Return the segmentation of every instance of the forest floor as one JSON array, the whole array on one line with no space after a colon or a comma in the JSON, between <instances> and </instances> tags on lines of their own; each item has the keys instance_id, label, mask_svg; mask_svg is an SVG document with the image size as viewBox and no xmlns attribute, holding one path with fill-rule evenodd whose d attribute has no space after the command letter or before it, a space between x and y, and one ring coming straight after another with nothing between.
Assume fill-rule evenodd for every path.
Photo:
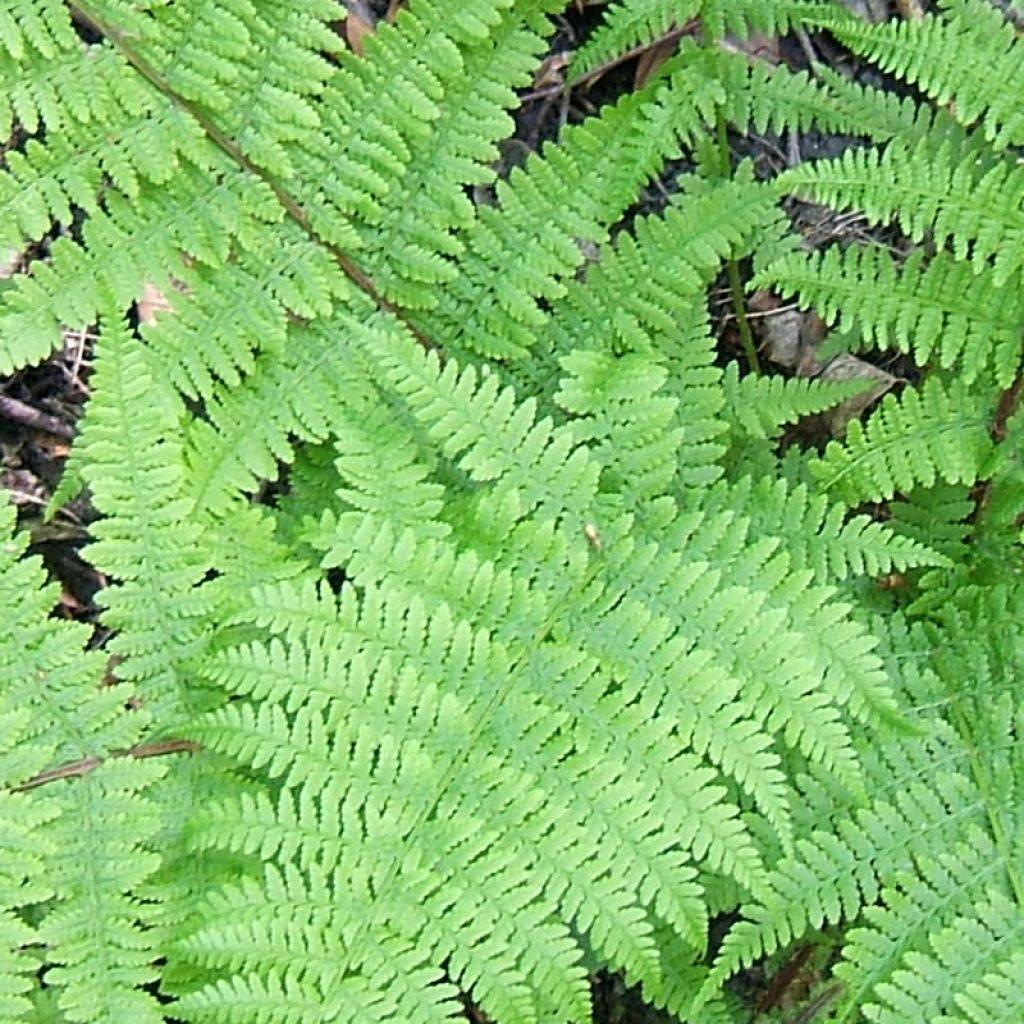
<instances>
[{"instance_id":1,"label":"forest floor","mask_svg":"<svg viewBox=\"0 0 1024 1024\"><path fill-rule=\"evenodd\" d=\"M82 558L90 521L96 517L86 494L72 496L49 521L44 516L58 483L88 397L93 332L68 330L62 348L43 363L0 379L0 482L18 508L20 526L31 531L33 545L63 589L55 615L96 622L95 597L107 582ZM531 87L522 91L514 136L503 145L501 173L505 173L563 130L647 81L687 34L699 31L699 24L679 25L658 40L577 80L567 79L569 58L599 23L609 0L568 0ZM814 315L783 307L771 295L754 296L748 309L762 356L774 372L802 372L821 338L822 326ZM725 41L755 59L785 64L795 71L822 64L855 80L888 88L897 88L823 34L803 34ZM801 951L787 964L755 968L738 978L739 993L751 1008L752 1020L767 1012L772 1020L785 1020L786 1006L797 1005L824 966ZM852 143L850 139L815 132L730 136L733 159L751 159L758 175L768 177L803 160L835 156ZM650 1009L619 978L600 975L594 982L595 1020L600 1024L653 1024L669 1019ZM864 219L805 206L790 210L802 231L820 245L841 237L873 237L899 247L903 241L878 228L870 231ZM392 18L403 3L393 0L347 0L348 18L337 27L357 52L380 18ZM708 293L723 361L743 357L728 285L723 280ZM693 168L684 160L670 162L656 180L650 181L628 218L660 211L670 200L677 177ZM913 369L892 357L834 370L877 380L871 400L903 382ZM914 17L929 9L930 3L907 0L845 0L867 18ZM799 443L821 444L837 426L818 420L802 426ZM0 295L19 268L21 254L0 254ZM142 295L132 315L141 320L151 314L146 303L159 302L160 296ZM467 1004L467 1020L483 1023L487 1019Z\"/></svg>"}]
</instances>

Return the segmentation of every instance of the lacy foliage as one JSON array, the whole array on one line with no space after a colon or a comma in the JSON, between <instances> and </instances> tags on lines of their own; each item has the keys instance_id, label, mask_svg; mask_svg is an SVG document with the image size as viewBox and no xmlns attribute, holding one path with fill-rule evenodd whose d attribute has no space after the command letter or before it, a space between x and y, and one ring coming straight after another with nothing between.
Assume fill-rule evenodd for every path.
<instances>
[{"instance_id":1,"label":"lacy foliage","mask_svg":"<svg viewBox=\"0 0 1024 1024\"><path fill-rule=\"evenodd\" d=\"M90 398L64 490L85 481L100 515L85 557L115 582L101 596L108 652L89 651L85 627L46 617L55 597L3 511L0 725L0 1006L5 1021L448 1021L467 996L496 1022L589 1021L591 972L611 968L683 1021L745 1021L727 978L743 967L809 941L837 950L812 995L837 1021L1017 1021L1024 990L1022 664L1020 353L1024 259L1021 42L981 0L948 0L921 21L868 26L829 2L616 2L571 71L576 74L695 17L704 25L644 86L564 133L505 176L496 170L517 100L544 52L556 0L414 0L356 56L343 49L335 0L13 1L0 10L0 117L9 140L0 174L0 244L26 255L0 310L0 372L46 357L65 326L98 328ZM754 279L838 322L849 347L902 352L911 381L819 453L779 444L785 427L850 396L850 386L723 369L708 317L708 286L750 256ZM844 81L751 62L716 36L818 27L919 92L919 103ZM730 168L723 134L816 127L864 139L839 157L756 179L749 165ZM797 200L859 211L894 240L803 249L787 215ZM680 154L692 165L662 213L635 212L642 187ZM147 280L169 297L174 310L135 328L128 315Z\"/></svg>"}]
</instances>

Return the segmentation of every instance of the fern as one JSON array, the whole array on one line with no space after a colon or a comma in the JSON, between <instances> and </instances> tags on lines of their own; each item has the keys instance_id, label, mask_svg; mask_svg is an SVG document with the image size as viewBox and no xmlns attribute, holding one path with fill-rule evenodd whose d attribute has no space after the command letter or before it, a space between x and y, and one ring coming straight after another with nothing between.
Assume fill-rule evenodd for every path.
<instances>
[{"instance_id":1,"label":"fern","mask_svg":"<svg viewBox=\"0 0 1024 1024\"><path fill-rule=\"evenodd\" d=\"M866 430L855 420L844 444L834 444L810 466L825 488L850 504L892 497L899 491L907 492L918 486L929 488L939 479L951 484L972 483L984 475L992 448L984 412L991 405L987 395L973 396L960 385L944 389L937 378L927 382L922 392L908 391L899 399L887 396Z\"/></svg>"},{"instance_id":2,"label":"fern","mask_svg":"<svg viewBox=\"0 0 1024 1024\"><path fill-rule=\"evenodd\" d=\"M955 367L969 384L991 365L999 384L1009 386L1015 375L1021 352L1019 329L1022 316L1012 294L1007 296L989 276L973 274L971 266L940 252L925 266L922 249L914 250L901 266L882 248L852 247L845 250L829 249L814 255L788 255L764 268L760 279L799 294L802 302L817 307L830 322L842 311L840 330L855 336L864 347L891 348L910 354L921 367L933 361L944 370Z\"/></svg>"},{"instance_id":3,"label":"fern","mask_svg":"<svg viewBox=\"0 0 1024 1024\"><path fill-rule=\"evenodd\" d=\"M154 964L165 935L155 928L154 908L139 895L160 862L155 843L158 820L152 795L167 769L159 760L132 760L150 720L146 710L124 714L125 685L99 686L104 657L97 651L83 653L87 628L46 619L55 596L52 587L42 588L43 573L37 559L17 561L27 545L25 536L10 537L14 511L7 505L1 510L5 537L2 550L5 617L3 643L4 688L0 714L5 725L0 763L5 784L0 811L5 853L0 882L4 942L2 964L4 1012L8 1020L30 1019L40 993L37 976L42 969L47 987L60 993L62 1020L87 1021L128 1016L139 1021L163 1020L157 1001L142 988L159 976ZM75 779L73 785L42 787L61 778Z\"/></svg>"},{"instance_id":4,"label":"fern","mask_svg":"<svg viewBox=\"0 0 1024 1024\"><path fill-rule=\"evenodd\" d=\"M932 16L869 28L852 20L829 24L840 40L867 55L881 68L920 88L924 94L942 106L955 99L954 117L967 127L980 122L984 134L997 150L1022 142L1024 127L1013 89L1004 89L1004 83L1020 81L1021 55L1012 27L995 9L963 0L947 0L941 4L945 17Z\"/></svg>"},{"instance_id":5,"label":"fern","mask_svg":"<svg viewBox=\"0 0 1024 1024\"><path fill-rule=\"evenodd\" d=\"M28 268L0 298L0 373L45 358L66 326L97 327L88 405L67 476L86 483L99 516L84 555L106 578L93 651L85 627L49 618L54 593L3 510L0 789L0 1016L13 1021L443 1021L472 1006L502 1024L591 1019L591 974L614 971L680 1020L729 1024L750 1015L727 979L795 943L832 942L827 993L834 1020L1013 1020L1020 1014L1020 521L1021 172L1012 155L1021 135L1012 84L1022 44L980 0L955 0L917 23L866 25L830 2L615 3L573 67L584 73L694 17L701 25L648 84L569 126L506 176L495 163L561 6L553 0L414 0L368 36L363 58L344 49L334 0L163 2L15 0L0 11L0 117L10 134L0 170L1 245L22 251ZM743 272L751 285L794 295L863 349L890 348L907 357L905 386L819 452L784 444L783 428L848 398L861 386L759 375L742 303ZM830 75L767 68L715 45L722 34L822 29L919 93L904 99ZM862 138L841 156L758 180L750 163L730 166L727 134L814 128ZM788 217L797 199L853 209L903 235L894 246L803 251ZM706 296L725 268L749 373L715 339ZM639 190L674 160L686 163L663 210L636 212ZM128 314L148 281L172 308L137 328Z\"/></svg>"}]
</instances>

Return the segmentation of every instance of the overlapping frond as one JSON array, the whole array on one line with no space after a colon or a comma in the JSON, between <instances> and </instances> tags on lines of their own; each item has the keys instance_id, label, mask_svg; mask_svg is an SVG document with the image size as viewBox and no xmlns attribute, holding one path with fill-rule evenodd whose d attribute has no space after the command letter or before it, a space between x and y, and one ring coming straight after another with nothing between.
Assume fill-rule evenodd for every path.
<instances>
[{"instance_id":1,"label":"overlapping frond","mask_svg":"<svg viewBox=\"0 0 1024 1024\"><path fill-rule=\"evenodd\" d=\"M0 553L0 598L5 609L0 646L4 685L0 691L0 717L4 724L0 746L0 823L5 854L0 872L0 972L5 1019L27 1020L44 984L52 991L64 1020L90 1022L105 1014L158 1024L163 1018L157 1000L141 987L159 977L155 964L164 936L153 928L153 907L140 900L136 892L160 863L154 842L158 819L149 791L165 772L159 764L132 763L123 756L140 739L150 720L146 711L125 715L126 686L100 684L104 658L99 652L83 653L88 628L47 618L56 592L44 583L38 560L22 557L27 538L10 536L14 510L5 505L0 512L4 537Z\"/></svg>"},{"instance_id":2,"label":"overlapping frond","mask_svg":"<svg viewBox=\"0 0 1024 1024\"><path fill-rule=\"evenodd\" d=\"M666 399L675 400L677 413L665 421L665 430L658 434L659 460L672 459L671 475L686 485L699 487L714 480L721 472L715 462L722 452L721 397L703 294L724 259L745 254L755 233L769 233L778 227L779 214L768 189L753 182L735 181L704 192L695 181L692 193L681 192L662 217L639 218L631 233L622 233L582 280L570 284L563 299L552 305L545 333L556 356L572 360L575 352L592 350L621 355L642 353L653 374L666 374L661 388ZM605 381L613 388L617 363L607 362L607 374L596 377L588 385ZM643 488L628 493L640 497ZM641 402L634 409L652 408Z\"/></svg>"},{"instance_id":3,"label":"overlapping frond","mask_svg":"<svg viewBox=\"0 0 1024 1024\"><path fill-rule=\"evenodd\" d=\"M837 320L842 331L855 335L864 347L891 348L912 354L919 366L934 362L945 370L955 366L968 384L991 367L999 384L1007 386L1016 372L1021 354L1024 302L1016 290L997 286L991 275L978 275L969 264L941 251L927 262L922 249L914 249L900 265L889 251L880 247L853 246L843 249L833 247L815 254L792 253L763 269L758 277L759 286L774 285L782 295L798 294L802 303L813 306L829 324Z\"/></svg>"},{"instance_id":4,"label":"overlapping frond","mask_svg":"<svg viewBox=\"0 0 1024 1024\"><path fill-rule=\"evenodd\" d=\"M111 649L124 658L118 673L138 686L141 697L165 726L172 728L187 719L191 701L182 669L201 647L206 630L203 619L209 612L198 585L211 564L199 543L199 526L189 521L190 505L182 493L184 467L178 434L180 413L172 393L152 378L141 346L132 340L120 324L105 324L93 378L101 397L91 404L82 437L85 476L98 509L109 515L95 526L91 558L118 582L102 595L108 621L121 630Z\"/></svg>"},{"instance_id":5,"label":"overlapping frond","mask_svg":"<svg viewBox=\"0 0 1024 1024\"><path fill-rule=\"evenodd\" d=\"M908 389L900 396L887 395L865 427L858 419L851 422L843 442L830 442L823 455L811 463L811 471L827 491L852 506L864 501L881 500L918 487L930 487L939 481L973 484L985 471L994 446L988 431L993 399L983 391L970 391L961 381L944 386L939 378L928 379L920 390Z\"/></svg>"},{"instance_id":6,"label":"overlapping frond","mask_svg":"<svg viewBox=\"0 0 1024 1024\"><path fill-rule=\"evenodd\" d=\"M740 375L736 364L730 364L723 373L722 381L727 420L734 435L757 439L776 438L783 426L797 422L803 417L827 410L863 391L865 386L865 381L828 381L815 378Z\"/></svg>"},{"instance_id":7,"label":"overlapping frond","mask_svg":"<svg viewBox=\"0 0 1024 1024\"><path fill-rule=\"evenodd\" d=\"M362 353L389 395L390 412L344 427L337 460L344 511L310 536L350 577L340 600L300 584L263 591L260 621L277 639L235 647L213 661L213 678L241 697L212 716L201 735L215 748L270 776L284 790L217 806L218 827L204 841L266 860L261 882L241 884L224 898L253 910L224 924L208 923L187 945L203 964L238 972L242 982L332 1004L357 991L371 1020L396 1012L424 1020L446 1011L441 989L372 992L393 976L376 972L377 957L404 958L418 971L445 959L458 982L491 1011L510 1019L586 1019L580 957L587 948L658 993L668 991L652 929L666 927L699 957L708 921L697 866L736 879L747 892L759 890L763 858L724 793L735 784L789 843L788 786L762 716L792 745L841 776L856 775L839 709L854 685L835 665L835 697L816 692L825 654L804 632L809 603L787 621L790 598L767 548L758 558L687 550L685 533L659 544L645 538L611 495L630 486L630 446L606 444L619 428L600 430L563 390L581 428L555 425L491 374L441 362L406 338L368 336ZM377 477L364 470L369 430L413 444L421 454L403 458L415 500L387 502ZM236 986L210 984L182 1000L197 1019L238 1019ZM468 499L448 504L451 533L425 531L456 473L472 484ZM616 367L614 355L580 355L568 361L579 390L587 375ZM288 873L295 858L316 874L315 888ZM773 670L755 681L741 666L770 664ZM729 604L745 609L745 622L722 613ZM654 500L649 510L664 521L669 507ZM869 644L850 663L870 664ZM493 914L505 924L481 932ZM409 918L413 899L425 916ZM314 907L329 897L327 917Z\"/></svg>"},{"instance_id":8,"label":"overlapping frond","mask_svg":"<svg viewBox=\"0 0 1024 1024\"><path fill-rule=\"evenodd\" d=\"M497 206L481 208L475 223L466 231L458 276L440 293L438 306L425 321L431 334L455 349L508 359L530 352L546 319L542 304L560 298L585 258L587 247L605 244L610 228L633 201L638 190L687 139L700 131L723 95L717 83L683 67L671 77L623 98L586 124L566 129L558 146L549 146L497 185Z\"/></svg>"},{"instance_id":9,"label":"overlapping frond","mask_svg":"<svg viewBox=\"0 0 1024 1024\"><path fill-rule=\"evenodd\" d=\"M990 272L994 286L1001 287L1018 276L1024 263L1024 169L1009 161L994 161L975 145L952 144L929 137L913 144L896 139L881 150L852 149L836 160L802 165L780 175L778 185L808 199L840 208L856 206L874 223L895 221L914 242L919 242L927 232L938 247L949 245L958 260L968 259L975 273Z\"/></svg>"},{"instance_id":10,"label":"overlapping frond","mask_svg":"<svg viewBox=\"0 0 1024 1024\"><path fill-rule=\"evenodd\" d=\"M915 729L902 738L863 752L869 797L852 808L836 796L831 780L814 773L804 781L809 803L804 812L815 827L799 857L783 860L769 880L770 902L753 904L727 938L711 978L723 976L782 944L812 936L825 922L848 921L836 975L843 983L832 1011L839 1020L862 1014L881 1021L1012 1020L1019 1011L1019 990L1013 982L1021 956L1019 913L1021 868L1016 795L1024 773L1021 744L1011 723L1020 709L1019 664L1021 648L1016 613L1021 589L1015 584L983 592L961 587L956 573L949 574L950 585L932 621L909 623L897 614L877 630L886 640L883 652L902 688ZM1004 627L993 632L979 627L993 614ZM823 815L832 818L830 829L821 828Z\"/></svg>"},{"instance_id":11,"label":"overlapping frond","mask_svg":"<svg viewBox=\"0 0 1024 1024\"><path fill-rule=\"evenodd\" d=\"M1024 74L1024 46L1012 25L994 6L975 0L948 0L940 4L941 11L918 19L893 20L882 25L869 25L851 18L823 21L842 43L874 62L880 68L914 85L938 105L947 106L950 114L966 128L978 124L997 150L1024 142L1024 116L1021 112L1019 84Z\"/></svg>"},{"instance_id":12,"label":"overlapping frond","mask_svg":"<svg viewBox=\"0 0 1024 1024\"><path fill-rule=\"evenodd\" d=\"M574 54L572 67L575 73L582 74L640 44L648 44L670 29L684 27L687 21L699 14L702 4L697 0L687 0L681 4L678 0L642 0L630 3L620 0L605 10L602 23L588 41Z\"/></svg>"},{"instance_id":13,"label":"overlapping frond","mask_svg":"<svg viewBox=\"0 0 1024 1024\"><path fill-rule=\"evenodd\" d=\"M754 31L770 35L788 31L791 25L799 25L803 19L820 14L828 8L827 0L778 0L772 3L761 0L704 0L700 2L693 0L618 0L605 12L603 21L574 57L573 68L576 73L583 74L633 48L649 44L674 28L685 29L690 19L697 19L708 38L718 39L730 33L744 39Z\"/></svg>"},{"instance_id":14,"label":"overlapping frond","mask_svg":"<svg viewBox=\"0 0 1024 1024\"><path fill-rule=\"evenodd\" d=\"M721 985L733 971L832 924L841 928L839 1017L1013 1020L1022 955L1013 913L1021 898L1019 635L1020 605L1020 351L1024 173L1004 152L1022 133L1013 102L961 67L980 57L1011 74L1020 45L973 1L952 0L914 26L868 26L823 0L618 4L577 58L577 73L694 17L702 23L648 85L569 127L506 176L498 160L518 90L530 83L557 0L412 0L347 52L335 1L14 0L0 15L0 124L14 129L0 172L0 245L16 248L29 268L1 297L0 372L44 356L65 324L99 327L89 406L74 460L101 515L86 555L111 579L99 600L116 682L99 686L99 653L78 661L81 629L49 622L35 564L0 549L0 596L18 612L0 625L0 833L0 1015L77 1021L449 1021L466 999L501 1024L590 1019L590 972L611 969L682 1019L727 1024L738 1017ZM739 375L710 331L707 287L749 255L765 283L922 365L923 376L818 455L774 451L782 427L859 387ZM759 63L712 45L722 33L775 32L818 25L949 109ZM791 195L859 210L930 244L929 258L858 248L803 255L782 210ZM880 143L764 181L725 166L722 133L814 127ZM636 213L645 182L680 154L688 165L662 215ZM171 307L133 331L126 316L146 286ZM709 964L711 924L727 913L735 921ZM906 572L893 594L864 577ZM887 524L849 509L881 501Z\"/></svg>"},{"instance_id":15,"label":"overlapping frond","mask_svg":"<svg viewBox=\"0 0 1024 1024\"><path fill-rule=\"evenodd\" d=\"M862 515L850 517L843 505L830 503L825 495L812 493L806 485L788 486L784 480L754 480L748 477L739 480L727 488L719 488L709 502L712 507L731 508L750 516L752 534L777 536L785 546L797 569L810 568L819 583L839 581L860 575L878 576L915 566L945 564L947 560L927 547L926 535L916 539L896 534L885 525Z\"/></svg>"}]
</instances>

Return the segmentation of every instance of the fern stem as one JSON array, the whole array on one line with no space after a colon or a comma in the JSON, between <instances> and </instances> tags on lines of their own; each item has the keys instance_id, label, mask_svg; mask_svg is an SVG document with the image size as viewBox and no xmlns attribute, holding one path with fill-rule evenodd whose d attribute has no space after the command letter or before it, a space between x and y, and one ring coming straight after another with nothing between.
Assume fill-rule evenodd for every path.
<instances>
[{"instance_id":1,"label":"fern stem","mask_svg":"<svg viewBox=\"0 0 1024 1024\"><path fill-rule=\"evenodd\" d=\"M733 309L741 343L749 368L756 376L761 376L761 371L756 346L747 316L744 291L738 261L731 257L727 262L727 272ZM719 175L723 180L732 176L732 158L728 138L727 124L721 104L715 107L715 131L718 153ZM706 47L711 47L713 42L708 31L706 21L702 21L703 42Z\"/></svg>"},{"instance_id":2,"label":"fern stem","mask_svg":"<svg viewBox=\"0 0 1024 1024\"><path fill-rule=\"evenodd\" d=\"M740 276L738 262L734 259L729 259L727 266L731 295L741 342L749 367L754 374L759 376L761 372L759 361L749 322L746 313L744 290Z\"/></svg>"}]
</instances>

